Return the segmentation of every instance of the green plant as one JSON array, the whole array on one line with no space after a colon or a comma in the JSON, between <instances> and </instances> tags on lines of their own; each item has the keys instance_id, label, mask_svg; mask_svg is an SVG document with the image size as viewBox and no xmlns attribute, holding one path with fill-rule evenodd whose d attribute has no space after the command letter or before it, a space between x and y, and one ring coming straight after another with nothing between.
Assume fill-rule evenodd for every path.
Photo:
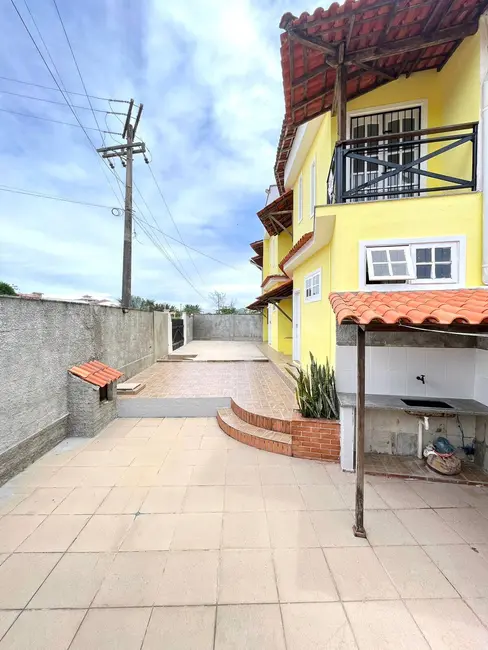
<instances>
[{"instance_id":1,"label":"green plant","mask_svg":"<svg viewBox=\"0 0 488 650\"><path fill-rule=\"evenodd\" d=\"M5 282L1 281L0 282L0 295L5 295L16 296L17 294L15 288L11 285Z\"/></svg>"},{"instance_id":2,"label":"green plant","mask_svg":"<svg viewBox=\"0 0 488 650\"><path fill-rule=\"evenodd\" d=\"M302 416L306 418L320 418L332 420L337 420L339 417L339 403L336 389L334 369L330 367L328 360L325 365L318 364L310 352L310 365L306 370L300 369L297 381L297 385L296 394L299 410Z\"/></svg>"}]
</instances>

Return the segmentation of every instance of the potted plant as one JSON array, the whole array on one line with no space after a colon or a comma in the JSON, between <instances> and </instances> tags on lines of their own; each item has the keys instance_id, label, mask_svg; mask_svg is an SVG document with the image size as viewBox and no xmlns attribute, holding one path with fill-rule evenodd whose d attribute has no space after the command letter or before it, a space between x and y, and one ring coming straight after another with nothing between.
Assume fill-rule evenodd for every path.
<instances>
[{"instance_id":1,"label":"potted plant","mask_svg":"<svg viewBox=\"0 0 488 650\"><path fill-rule=\"evenodd\" d=\"M340 454L340 423L338 422L340 409L335 380L335 373L327 359L325 364L319 364L310 352L310 365L305 369L300 369L298 374L296 394L298 409L293 419L292 426L292 452L294 456L317 459L338 461Z\"/></svg>"}]
</instances>

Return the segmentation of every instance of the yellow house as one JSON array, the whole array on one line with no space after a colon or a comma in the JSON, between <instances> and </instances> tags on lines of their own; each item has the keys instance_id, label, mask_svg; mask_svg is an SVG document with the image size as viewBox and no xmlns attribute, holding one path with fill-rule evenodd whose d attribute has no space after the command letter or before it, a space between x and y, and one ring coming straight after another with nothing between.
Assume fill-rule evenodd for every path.
<instances>
[{"instance_id":1,"label":"yellow house","mask_svg":"<svg viewBox=\"0 0 488 650\"><path fill-rule=\"evenodd\" d=\"M487 282L488 256L488 231L483 232L483 208L478 125L483 109L482 87L487 65L488 39L484 20L479 20L485 3L475 0L463 4L439 2L420 4L409 12L407 0L348 3L296 17L284 15L281 48L286 110L275 169L279 196L258 213L267 231L264 241L263 292L258 308L266 301L266 289L289 278L293 280L293 296L277 304L292 316L293 327L277 309L268 310L263 335L272 347L289 354L298 363L307 364L310 351L321 361L336 359L336 325L328 297L331 292L448 289L479 286ZM280 230L270 212L280 213L278 202L293 197L292 227Z\"/></svg>"}]
</instances>

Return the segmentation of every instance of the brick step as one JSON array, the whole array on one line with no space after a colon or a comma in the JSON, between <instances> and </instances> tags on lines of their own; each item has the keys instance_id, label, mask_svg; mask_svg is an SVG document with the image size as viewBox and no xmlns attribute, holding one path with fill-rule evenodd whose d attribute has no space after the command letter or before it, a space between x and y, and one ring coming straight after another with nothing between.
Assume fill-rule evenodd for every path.
<instances>
[{"instance_id":1,"label":"brick step","mask_svg":"<svg viewBox=\"0 0 488 650\"><path fill-rule=\"evenodd\" d=\"M217 420L221 429L229 436L243 443L253 447L271 452L289 456L292 454L292 440L290 434L275 431L255 426L239 418L233 410L229 408L219 409L217 413Z\"/></svg>"},{"instance_id":2,"label":"brick step","mask_svg":"<svg viewBox=\"0 0 488 650\"><path fill-rule=\"evenodd\" d=\"M255 413L238 405L232 398L231 401L231 408L235 415L241 420L258 428L272 431L280 433L291 434L291 420L284 419L270 416L266 416Z\"/></svg>"}]
</instances>

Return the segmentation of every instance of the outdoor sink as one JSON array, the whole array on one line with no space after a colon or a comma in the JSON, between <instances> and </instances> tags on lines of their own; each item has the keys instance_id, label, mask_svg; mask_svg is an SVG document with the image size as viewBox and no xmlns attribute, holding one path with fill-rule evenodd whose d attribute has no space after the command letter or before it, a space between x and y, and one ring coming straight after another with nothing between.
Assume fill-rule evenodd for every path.
<instances>
[{"instance_id":1,"label":"outdoor sink","mask_svg":"<svg viewBox=\"0 0 488 650\"><path fill-rule=\"evenodd\" d=\"M444 409L452 409L453 407L449 404L443 401L438 400L424 399L402 399L401 401L408 406L413 407L429 408Z\"/></svg>"}]
</instances>

